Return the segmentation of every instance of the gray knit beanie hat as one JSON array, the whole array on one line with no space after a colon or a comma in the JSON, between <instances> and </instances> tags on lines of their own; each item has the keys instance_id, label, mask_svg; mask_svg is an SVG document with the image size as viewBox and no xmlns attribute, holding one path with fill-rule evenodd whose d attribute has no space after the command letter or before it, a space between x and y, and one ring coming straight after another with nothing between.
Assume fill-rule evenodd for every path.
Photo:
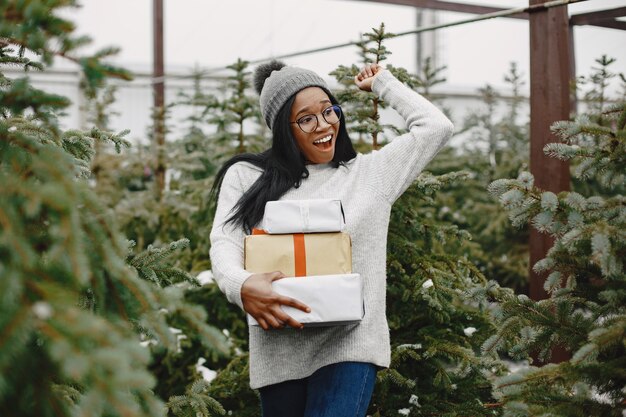
<instances>
[{"instance_id":1,"label":"gray knit beanie hat","mask_svg":"<svg viewBox=\"0 0 626 417\"><path fill-rule=\"evenodd\" d=\"M286 102L296 93L305 88L313 86L322 87L328 91L328 86L322 78L312 71L299 68L286 66L283 62L274 60L266 64L263 64L256 68L254 75L254 83L256 90L260 95L260 102L261 112L269 128L272 129L279 111Z\"/></svg>"}]
</instances>

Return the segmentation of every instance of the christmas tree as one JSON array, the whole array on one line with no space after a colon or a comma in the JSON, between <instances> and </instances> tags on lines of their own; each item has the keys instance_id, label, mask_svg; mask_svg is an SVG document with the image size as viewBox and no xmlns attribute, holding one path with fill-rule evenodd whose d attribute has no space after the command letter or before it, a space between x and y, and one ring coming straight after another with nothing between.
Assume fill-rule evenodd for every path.
<instances>
[{"instance_id":1,"label":"christmas tree","mask_svg":"<svg viewBox=\"0 0 626 417\"><path fill-rule=\"evenodd\" d=\"M529 119L522 106L526 100L522 95L524 80L513 62L508 73L504 76L510 95L506 96L488 85L479 90L481 101L466 115L454 140L457 145L444 148L428 167L435 174L461 170L468 175L464 181L445 188L436 197L436 204L440 209L438 216L470 232L472 240L465 243L459 255L463 254L473 261L484 275L497 281L500 285L512 288L519 293L527 292L528 250L528 227L512 227L497 201L487 190L487 186L496 178L516 176L523 170L528 170L529 141L528 136Z\"/></svg>"},{"instance_id":2,"label":"christmas tree","mask_svg":"<svg viewBox=\"0 0 626 417\"><path fill-rule=\"evenodd\" d=\"M607 106L604 91L592 92L601 100L590 105L591 114L581 114L572 121L556 122L551 129L562 141L550 144L543 149L547 155L572 162L572 172L581 189L601 191L601 193L584 195L576 191L556 193L544 191L534 186L532 174L523 171L516 179L495 180L490 186L490 191L499 198L514 225L529 224L539 232L548 234L555 239L545 258L533 265L535 271L548 273L544 288L551 295L548 299L536 301L500 288L494 283L477 298L498 302L493 314L499 330L482 345L485 356L503 352L516 359L526 359L532 364L495 382L494 391L504 408L504 416L622 416L624 412L626 373L626 309L626 273L623 266L626 255L626 200L623 194L626 176L626 105L622 102ZM548 361L555 345L566 350L572 357L564 362L536 367L535 360Z\"/></svg>"},{"instance_id":3,"label":"christmas tree","mask_svg":"<svg viewBox=\"0 0 626 417\"><path fill-rule=\"evenodd\" d=\"M179 264L187 265L195 272L202 272L203 276L210 276L209 249L209 235L214 207L210 192L214 171L224 158L246 149L253 150L259 146L262 136L254 132L259 130L258 98L252 100L250 92L250 75L247 62L240 60L229 67L233 73L220 85L216 94L205 94L200 87L200 76L196 78L191 94L180 94L177 104L191 108L191 115L186 121L188 129L183 138L167 144L171 150L168 168L177 175L165 193L156 213L161 227L155 240L164 239L176 232L189 237L191 241L188 253L177 259ZM192 332L183 332L186 337L177 352L164 355L156 366L160 376L158 388L162 397L181 394L181 382L196 377L199 369L212 372L219 371L217 378L209 377L210 384L203 385L211 397L216 399L229 411L245 417L247 408L251 415L258 415L258 400L256 394L249 388L248 377L245 365L247 358L247 325L241 312L236 306L229 304L214 282L206 282L201 288L188 287L185 292L185 300L204 309L211 325L221 329L228 339L228 355L217 354ZM181 206L186 214L181 216ZM233 377L233 369L237 370Z\"/></svg>"},{"instance_id":4,"label":"christmas tree","mask_svg":"<svg viewBox=\"0 0 626 417\"><path fill-rule=\"evenodd\" d=\"M211 139L220 149L216 156L221 162L236 154L251 152L258 152L264 149L267 142L264 138L266 133L261 117L258 99L251 91L251 74L248 68L249 62L240 59L226 68L234 72L228 76L223 86L225 94L224 99L220 101L218 111L213 113L208 122L217 127L217 131Z\"/></svg>"},{"instance_id":5,"label":"christmas tree","mask_svg":"<svg viewBox=\"0 0 626 417\"><path fill-rule=\"evenodd\" d=\"M59 9L76 5L71 1L2 2L2 42L0 46L0 65L22 66L25 71L23 78L9 79L0 71L0 264L0 414L4 416L159 416L168 412L163 400L154 394L155 376L149 372L150 350L140 344L141 339L167 350L177 350L177 337L170 327L175 323L196 333L217 351L226 351L222 335L206 324L203 311L184 301L180 286L193 285L195 281L189 275L168 265L166 258L188 242L175 242L165 249L153 248L139 255L129 254L129 244L119 232L111 214L95 195L88 182L96 142L112 143L118 151L129 143L123 138L128 132L114 133L95 127L87 131L60 129L57 115L70 104L66 98L33 88L27 75L30 70L45 70L58 57L75 62L84 73L84 83L91 89L103 88L106 77L130 78L130 73L102 62L116 49L108 48L89 56L78 55L77 48L88 43L88 38L75 36L73 23L59 16ZM186 397L172 399L168 408L173 412L192 406L203 387L194 384ZM213 399L203 398L204 416L222 412Z\"/></svg>"},{"instance_id":6,"label":"christmas tree","mask_svg":"<svg viewBox=\"0 0 626 417\"><path fill-rule=\"evenodd\" d=\"M354 78L360 70L359 65L353 64L349 66L341 65L330 73L337 81L342 88L335 92L337 99L343 105L348 130L353 135L358 135L358 139L354 145L357 151L367 151L373 149L378 149L383 141L383 134L386 130L396 134L400 131L394 124L380 124L380 111L388 105L378 98L375 93L360 90L354 82ZM384 23L380 24L379 28L373 28L371 32L363 34L361 41L358 45L361 64L372 63L380 63L388 58L390 52L383 43L386 39L393 38L395 35L385 31ZM405 70L389 67L394 75L404 82L413 85L415 80L410 77Z\"/></svg>"},{"instance_id":7,"label":"christmas tree","mask_svg":"<svg viewBox=\"0 0 626 417\"><path fill-rule=\"evenodd\" d=\"M171 140L166 141L167 186L158 200L154 198L155 183L144 175L146 155L152 153L150 147L137 143L121 156L107 155L106 165L115 169L102 176L100 183L113 184L109 187L111 206L126 235L137 242L138 251L151 246L159 247L170 241L186 237L186 243L170 259L177 268L191 271L194 275L202 272L202 287L186 285L183 289L185 300L206 312L206 323L221 329L228 340L227 354L217 351L192 329L176 324L172 325L179 339L176 349L168 349L149 343L152 356L150 371L159 378L155 390L162 399L176 398L175 406L179 413L196 412L189 408L181 408L180 404L186 397L190 403L205 395L203 390L198 397L189 396L199 389L209 389L212 396L228 407L234 399L223 390L214 391L221 377L209 385L215 371L226 368L230 360L247 350L247 328L239 309L228 303L215 284L205 277L210 276L209 235L214 207L210 194L214 173L224 156L236 153L240 143L236 134L244 124L251 132L258 131L257 98L253 106L249 98L249 74L246 62L240 61L232 66L233 72L216 91L207 92L205 77L199 69L194 72L192 89L180 93L163 114L166 124L170 123L171 111L175 106L183 107L189 115L183 122L184 129L178 138L173 130L170 134ZM242 117L233 111L242 100L249 105ZM244 144L253 148L257 135L245 133ZM256 399L256 395L248 388L247 373L243 378L243 386ZM203 376L205 381L196 385L189 385ZM245 396L238 395L240 401L245 401ZM254 415L259 411L255 404Z\"/></svg>"}]
</instances>

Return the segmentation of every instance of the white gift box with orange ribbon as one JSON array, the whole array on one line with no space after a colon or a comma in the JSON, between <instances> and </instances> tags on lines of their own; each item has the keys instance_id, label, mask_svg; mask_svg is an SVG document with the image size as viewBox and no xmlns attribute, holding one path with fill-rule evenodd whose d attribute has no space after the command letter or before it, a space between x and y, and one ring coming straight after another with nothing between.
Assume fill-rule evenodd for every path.
<instances>
[{"instance_id":1,"label":"white gift box with orange ribbon","mask_svg":"<svg viewBox=\"0 0 626 417\"><path fill-rule=\"evenodd\" d=\"M344 230L345 226L345 220L341 201L337 199L313 199L309 200L288 200L270 201L266 203L264 215L262 223L265 231L270 234L312 233L331 232L338 232Z\"/></svg>"},{"instance_id":2,"label":"white gift box with orange ribbon","mask_svg":"<svg viewBox=\"0 0 626 417\"><path fill-rule=\"evenodd\" d=\"M348 274L325 275L285 278L274 281L271 286L278 293L300 301L311 308L310 313L288 306L281 307L287 314L307 327L353 324L360 322L365 314L363 295L363 282L360 274ZM260 325L252 316L248 315L248 325Z\"/></svg>"},{"instance_id":3,"label":"white gift box with orange ribbon","mask_svg":"<svg viewBox=\"0 0 626 417\"><path fill-rule=\"evenodd\" d=\"M277 235L266 234L262 231L255 229L252 235L245 237L244 246L244 267L248 272L261 273L279 271L290 277L294 277L314 275L345 274L352 272L351 240L349 235L345 233L283 234Z\"/></svg>"}]
</instances>

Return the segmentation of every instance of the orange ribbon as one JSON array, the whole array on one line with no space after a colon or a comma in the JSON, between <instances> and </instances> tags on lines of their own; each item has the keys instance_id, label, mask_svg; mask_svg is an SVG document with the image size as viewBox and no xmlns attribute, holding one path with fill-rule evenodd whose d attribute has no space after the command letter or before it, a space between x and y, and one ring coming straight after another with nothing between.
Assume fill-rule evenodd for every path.
<instances>
[{"instance_id":1,"label":"orange ribbon","mask_svg":"<svg viewBox=\"0 0 626 417\"><path fill-rule=\"evenodd\" d=\"M293 236L294 246L295 273L295 277L302 277L306 276L306 252L304 234L302 233L298 233L291 235ZM252 235L265 235L268 233L261 229L252 229Z\"/></svg>"}]
</instances>

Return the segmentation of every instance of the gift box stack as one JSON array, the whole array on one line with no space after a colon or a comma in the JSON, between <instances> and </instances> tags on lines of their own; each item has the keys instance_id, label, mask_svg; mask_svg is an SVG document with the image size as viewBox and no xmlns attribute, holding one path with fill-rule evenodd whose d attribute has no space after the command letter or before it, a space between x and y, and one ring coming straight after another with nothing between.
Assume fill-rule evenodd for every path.
<instances>
[{"instance_id":1,"label":"gift box stack","mask_svg":"<svg viewBox=\"0 0 626 417\"><path fill-rule=\"evenodd\" d=\"M252 235L246 236L244 244L244 267L248 272L257 273L280 271L289 277L272 282L273 289L278 293L299 300L311 308L310 314L285 305L281 307L289 315L306 326L324 326L355 323L361 320L364 314L363 297L363 283L360 275L352 273L351 239L347 233L342 232L345 227L345 220L340 200L319 199L317 200L297 200L273 201L266 204L263 222L263 230L255 229ZM248 314L249 325L259 325L254 318Z\"/></svg>"}]
</instances>

